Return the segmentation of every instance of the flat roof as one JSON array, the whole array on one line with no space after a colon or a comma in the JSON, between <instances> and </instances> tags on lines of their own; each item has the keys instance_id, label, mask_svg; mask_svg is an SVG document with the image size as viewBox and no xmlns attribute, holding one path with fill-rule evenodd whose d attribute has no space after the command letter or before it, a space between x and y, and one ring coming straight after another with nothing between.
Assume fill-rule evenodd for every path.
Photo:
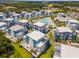
<instances>
[{"instance_id":1,"label":"flat roof","mask_svg":"<svg viewBox=\"0 0 79 59\"><path fill-rule=\"evenodd\" d=\"M75 22L74 21L74 19L70 17L58 17L54 19L58 19L58 21L70 21ZM73 21L72 21L72 20L73 20Z\"/></svg>"},{"instance_id":2,"label":"flat roof","mask_svg":"<svg viewBox=\"0 0 79 59\"><path fill-rule=\"evenodd\" d=\"M13 14L13 16L17 16L21 14L19 14Z\"/></svg>"},{"instance_id":3,"label":"flat roof","mask_svg":"<svg viewBox=\"0 0 79 59\"><path fill-rule=\"evenodd\" d=\"M23 19L21 20L17 21L23 23L29 22L28 21L28 20Z\"/></svg>"},{"instance_id":4,"label":"flat roof","mask_svg":"<svg viewBox=\"0 0 79 59\"><path fill-rule=\"evenodd\" d=\"M75 32L79 34L79 30L75 30Z\"/></svg>"},{"instance_id":5,"label":"flat roof","mask_svg":"<svg viewBox=\"0 0 79 59\"><path fill-rule=\"evenodd\" d=\"M40 42L37 46L41 48L44 44L43 42Z\"/></svg>"},{"instance_id":6,"label":"flat roof","mask_svg":"<svg viewBox=\"0 0 79 59\"><path fill-rule=\"evenodd\" d=\"M34 40L37 41L41 39L41 38L45 36L45 34L39 31L33 30L35 31L31 31L33 32L27 34L27 36L28 36Z\"/></svg>"},{"instance_id":7,"label":"flat roof","mask_svg":"<svg viewBox=\"0 0 79 59\"><path fill-rule=\"evenodd\" d=\"M56 17L55 19L62 20L60 19L64 19L64 17Z\"/></svg>"},{"instance_id":8,"label":"flat roof","mask_svg":"<svg viewBox=\"0 0 79 59\"><path fill-rule=\"evenodd\" d=\"M79 23L79 21L74 19L75 20L67 20L70 22Z\"/></svg>"},{"instance_id":9,"label":"flat roof","mask_svg":"<svg viewBox=\"0 0 79 59\"><path fill-rule=\"evenodd\" d=\"M60 32L72 32L72 30L70 28L66 27L57 27L57 30Z\"/></svg>"},{"instance_id":10,"label":"flat roof","mask_svg":"<svg viewBox=\"0 0 79 59\"><path fill-rule=\"evenodd\" d=\"M0 14L0 16L5 16L2 14Z\"/></svg>"},{"instance_id":11,"label":"flat roof","mask_svg":"<svg viewBox=\"0 0 79 59\"><path fill-rule=\"evenodd\" d=\"M32 25L35 25L41 27L46 25L46 24L41 22L37 22Z\"/></svg>"},{"instance_id":12,"label":"flat roof","mask_svg":"<svg viewBox=\"0 0 79 59\"><path fill-rule=\"evenodd\" d=\"M20 12L23 13L28 13L26 11L22 11L24 12Z\"/></svg>"},{"instance_id":13,"label":"flat roof","mask_svg":"<svg viewBox=\"0 0 79 59\"><path fill-rule=\"evenodd\" d=\"M50 10L46 10L46 12L53 12Z\"/></svg>"},{"instance_id":14,"label":"flat roof","mask_svg":"<svg viewBox=\"0 0 79 59\"><path fill-rule=\"evenodd\" d=\"M61 14L65 15L65 13L59 13L57 14Z\"/></svg>"},{"instance_id":15,"label":"flat roof","mask_svg":"<svg viewBox=\"0 0 79 59\"><path fill-rule=\"evenodd\" d=\"M40 14L42 12L36 12L36 14Z\"/></svg>"},{"instance_id":16,"label":"flat roof","mask_svg":"<svg viewBox=\"0 0 79 59\"><path fill-rule=\"evenodd\" d=\"M5 13L1 12L0 11L0 15L3 15Z\"/></svg>"},{"instance_id":17,"label":"flat roof","mask_svg":"<svg viewBox=\"0 0 79 59\"><path fill-rule=\"evenodd\" d=\"M2 20L9 21L13 21L15 19L11 18L7 18Z\"/></svg>"},{"instance_id":18,"label":"flat roof","mask_svg":"<svg viewBox=\"0 0 79 59\"><path fill-rule=\"evenodd\" d=\"M69 17L61 17L57 16L56 19L64 19L69 20L73 20L73 18Z\"/></svg>"},{"instance_id":19,"label":"flat roof","mask_svg":"<svg viewBox=\"0 0 79 59\"><path fill-rule=\"evenodd\" d=\"M0 22L0 26L6 25L6 23L4 22Z\"/></svg>"},{"instance_id":20,"label":"flat roof","mask_svg":"<svg viewBox=\"0 0 79 59\"><path fill-rule=\"evenodd\" d=\"M42 11L46 11L44 10L39 10Z\"/></svg>"},{"instance_id":21,"label":"flat roof","mask_svg":"<svg viewBox=\"0 0 79 59\"><path fill-rule=\"evenodd\" d=\"M67 45L61 44L61 58L79 58L79 48Z\"/></svg>"},{"instance_id":22,"label":"flat roof","mask_svg":"<svg viewBox=\"0 0 79 59\"><path fill-rule=\"evenodd\" d=\"M26 15L31 15L33 13L26 13Z\"/></svg>"},{"instance_id":23,"label":"flat roof","mask_svg":"<svg viewBox=\"0 0 79 59\"><path fill-rule=\"evenodd\" d=\"M38 12L36 11L31 11L34 12Z\"/></svg>"},{"instance_id":24,"label":"flat roof","mask_svg":"<svg viewBox=\"0 0 79 59\"><path fill-rule=\"evenodd\" d=\"M24 27L19 25L15 25L9 28L13 31L17 31L23 29L24 29Z\"/></svg>"}]
</instances>

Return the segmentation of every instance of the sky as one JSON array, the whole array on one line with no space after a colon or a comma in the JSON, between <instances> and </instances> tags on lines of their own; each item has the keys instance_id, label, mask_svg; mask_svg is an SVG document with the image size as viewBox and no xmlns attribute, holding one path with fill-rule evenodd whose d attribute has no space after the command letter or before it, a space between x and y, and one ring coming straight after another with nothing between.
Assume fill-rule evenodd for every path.
<instances>
[{"instance_id":1,"label":"sky","mask_svg":"<svg viewBox=\"0 0 79 59\"><path fill-rule=\"evenodd\" d=\"M79 0L47 0L50 1L79 1ZM47 1L45 0L16 0L19 1Z\"/></svg>"},{"instance_id":2,"label":"sky","mask_svg":"<svg viewBox=\"0 0 79 59\"><path fill-rule=\"evenodd\" d=\"M13 0L16 1L79 1L79 0ZM7 1L5 0L0 0L1 1ZM9 0L9 1L10 1L11 0Z\"/></svg>"}]
</instances>

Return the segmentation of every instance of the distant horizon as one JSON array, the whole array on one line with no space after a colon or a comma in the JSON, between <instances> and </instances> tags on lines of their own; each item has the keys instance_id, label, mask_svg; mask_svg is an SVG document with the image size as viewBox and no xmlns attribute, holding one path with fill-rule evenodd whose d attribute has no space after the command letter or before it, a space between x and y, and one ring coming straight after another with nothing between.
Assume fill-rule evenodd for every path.
<instances>
[{"instance_id":1,"label":"distant horizon","mask_svg":"<svg viewBox=\"0 0 79 59\"><path fill-rule=\"evenodd\" d=\"M47 2L52 3L55 2L53 3L57 2L55 3L67 2L79 2L79 0L61 0L63 1L59 0L0 0L0 3L11 3L24 2Z\"/></svg>"},{"instance_id":2,"label":"distant horizon","mask_svg":"<svg viewBox=\"0 0 79 59\"><path fill-rule=\"evenodd\" d=\"M1 1L79 1L79 0L0 0Z\"/></svg>"},{"instance_id":3,"label":"distant horizon","mask_svg":"<svg viewBox=\"0 0 79 59\"><path fill-rule=\"evenodd\" d=\"M79 0L13 0L16 1L79 1Z\"/></svg>"}]
</instances>

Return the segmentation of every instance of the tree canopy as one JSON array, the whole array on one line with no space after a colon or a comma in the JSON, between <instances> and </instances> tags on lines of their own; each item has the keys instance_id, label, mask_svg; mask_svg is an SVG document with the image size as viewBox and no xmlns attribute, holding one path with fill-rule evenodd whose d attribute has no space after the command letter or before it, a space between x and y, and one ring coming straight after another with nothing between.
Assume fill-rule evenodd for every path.
<instances>
[{"instance_id":1,"label":"tree canopy","mask_svg":"<svg viewBox=\"0 0 79 59\"><path fill-rule=\"evenodd\" d=\"M0 32L0 57L4 57L2 58L7 57L8 57L12 54L13 54L14 49L12 45L11 44L11 43L8 38L7 39L4 35L4 33Z\"/></svg>"}]
</instances>

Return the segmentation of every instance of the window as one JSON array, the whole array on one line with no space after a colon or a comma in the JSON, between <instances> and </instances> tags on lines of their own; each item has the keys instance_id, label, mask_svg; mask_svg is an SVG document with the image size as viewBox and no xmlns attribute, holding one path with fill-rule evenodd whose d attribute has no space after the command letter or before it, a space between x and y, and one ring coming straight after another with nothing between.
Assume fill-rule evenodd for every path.
<instances>
[{"instance_id":1,"label":"window","mask_svg":"<svg viewBox=\"0 0 79 59\"><path fill-rule=\"evenodd\" d=\"M70 32L69 35L70 36L72 37L72 34Z\"/></svg>"},{"instance_id":2,"label":"window","mask_svg":"<svg viewBox=\"0 0 79 59\"><path fill-rule=\"evenodd\" d=\"M63 37L63 34L62 33L59 35Z\"/></svg>"},{"instance_id":3,"label":"window","mask_svg":"<svg viewBox=\"0 0 79 59\"><path fill-rule=\"evenodd\" d=\"M26 39L25 39L28 44L29 42L29 38L30 37L26 36Z\"/></svg>"}]
</instances>

